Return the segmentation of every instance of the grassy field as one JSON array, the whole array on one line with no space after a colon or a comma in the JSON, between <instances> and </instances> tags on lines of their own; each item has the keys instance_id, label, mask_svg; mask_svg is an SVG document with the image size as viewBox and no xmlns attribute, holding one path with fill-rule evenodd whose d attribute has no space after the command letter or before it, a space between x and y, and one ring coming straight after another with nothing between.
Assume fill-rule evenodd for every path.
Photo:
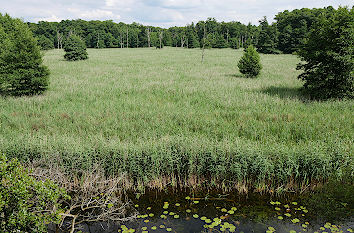
<instances>
[{"instance_id":1,"label":"grassy field","mask_svg":"<svg viewBox=\"0 0 354 233\"><path fill-rule=\"evenodd\" d=\"M299 59L292 55L261 55L263 70L259 79L247 79L242 77L237 68L237 63L243 52L229 49L207 50L205 62L201 64L201 49L165 48L161 50L151 49L89 49L89 61L67 62L63 59L63 51L53 50L45 53L44 61L51 71L50 89L42 96L0 99L0 151L10 157L17 157L24 161L39 160L56 162L69 169L90 169L96 164L102 166L108 174L127 174L132 181L145 185L171 182L174 178L188 185L205 183L230 187L234 185L257 188L293 188L298 184L305 184L335 178L353 177L354 101L311 102L302 97L298 90L302 84L296 77L300 73L295 69Z\"/></svg>"}]
</instances>

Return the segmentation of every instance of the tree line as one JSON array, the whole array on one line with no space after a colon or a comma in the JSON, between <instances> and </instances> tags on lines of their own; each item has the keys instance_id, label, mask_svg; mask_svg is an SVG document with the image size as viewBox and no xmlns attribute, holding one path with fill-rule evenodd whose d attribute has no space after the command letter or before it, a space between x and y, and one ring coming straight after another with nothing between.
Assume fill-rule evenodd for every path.
<instances>
[{"instance_id":1,"label":"tree line","mask_svg":"<svg viewBox=\"0 0 354 233\"><path fill-rule=\"evenodd\" d=\"M260 20L260 25L256 26L249 23L246 25L236 21L228 22L218 22L213 18L208 18L207 20L189 24L183 27L174 26L167 29L151 26L146 26L138 23L126 24L121 22L117 24L111 20L103 21L65 20L58 22L49 22L41 21L37 23L28 23L29 27L37 38L40 46L44 49L63 48L63 45L69 36L73 33L82 38L88 48L129 48L152 47L162 48L164 46L191 48L245 48L252 44L262 53L294 53L308 36L311 27L321 15L332 15L336 11L332 6L327 8L311 9L306 8L280 12L275 17L275 22L270 25L265 17Z\"/></svg>"},{"instance_id":2,"label":"tree line","mask_svg":"<svg viewBox=\"0 0 354 233\"><path fill-rule=\"evenodd\" d=\"M146 26L137 23L127 24L121 22L117 24L111 20L103 21L65 20L58 22L48 22L42 21L38 23L28 23L30 27L43 49L62 48L65 41L71 33L74 33L82 38L85 42L88 48L127 48L150 47L170 46L188 48L200 48L205 40L205 47L224 48L230 47L235 48L244 47L247 40L251 40L255 42L258 32L257 26L251 25L244 25L239 22L219 23L213 18L209 18L205 21L201 21L196 24L193 23L184 27L172 27L168 29L150 26ZM206 40L202 39L206 33Z\"/></svg>"}]
</instances>

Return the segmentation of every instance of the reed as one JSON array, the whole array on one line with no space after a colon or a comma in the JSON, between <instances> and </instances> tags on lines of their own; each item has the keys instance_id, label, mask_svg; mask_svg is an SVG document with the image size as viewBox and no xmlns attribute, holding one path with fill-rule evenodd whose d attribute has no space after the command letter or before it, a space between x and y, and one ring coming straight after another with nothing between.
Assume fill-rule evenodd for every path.
<instances>
[{"instance_id":1,"label":"reed","mask_svg":"<svg viewBox=\"0 0 354 233\"><path fill-rule=\"evenodd\" d=\"M345 179L352 180L354 173L353 152L354 120L352 116L354 108L353 101L330 101L324 102L310 101L300 94L301 82L296 78L300 72L295 69L299 59L292 55L261 55L262 72L258 79L245 79L236 68L243 51L229 49L207 50L204 63L200 63L201 49L164 48L160 50L152 49L88 49L89 60L68 63L63 59L64 51L58 50L45 52L45 63L51 70L51 82L49 90L41 96L0 99L0 152L25 162L36 160L53 161L70 170L90 170L98 165L103 168L107 176L127 176L133 185L161 187L167 185L174 186L178 184L232 187L237 186L258 190L300 189L306 185L326 182L331 179L341 180Z\"/></svg>"}]
</instances>

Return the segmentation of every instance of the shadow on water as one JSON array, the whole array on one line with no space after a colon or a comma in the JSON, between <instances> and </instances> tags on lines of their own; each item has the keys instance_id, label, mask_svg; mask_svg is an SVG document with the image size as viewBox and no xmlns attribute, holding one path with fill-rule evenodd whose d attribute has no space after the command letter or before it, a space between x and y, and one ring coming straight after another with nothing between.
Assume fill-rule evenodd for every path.
<instances>
[{"instance_id":1,"label":"shadow on water","mask_svg":"<svg viewBox=\"0 0 354 233\"><path fill-rule=\"evenodd\" d=\"M241 233L254 232L288 232L293 233L306 232L353 232L354 223L353 198L353 186L347 185L341 187L336 185L317 194L312 193L304 195L287 194L281 197L251 193L247 195L241 195L236 193L222 194L215 192L209 193L173 192L149 191L142 195L131 193L129 197L134 207L139 213L138 218L134 221L117 224L100 223L82 226L82 232L100 232L104 233L117 232L139 232L143 233L154 232L196 233L203 232L237 232Z\"/></svg>"}]
</instances>

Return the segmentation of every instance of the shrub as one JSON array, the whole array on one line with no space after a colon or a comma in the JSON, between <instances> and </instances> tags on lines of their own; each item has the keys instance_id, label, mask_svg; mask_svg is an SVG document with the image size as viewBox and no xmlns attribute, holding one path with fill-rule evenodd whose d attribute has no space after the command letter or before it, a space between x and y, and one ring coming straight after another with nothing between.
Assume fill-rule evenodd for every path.
<instances>
[{"instance_id":1,"label":"shrub","mask_svg":"<svg viewBox=\"0 0 354 233\"><path fill-rule=\"evenodd\" d=\"M239 67L240 72L248 77L256 77L259 75L262 68L262 66L260 62L260 57L258 53L255 49L253 45L251 45L245 50L244 54L238 64L238 69Z\"/></svg>"},{"instance_id":2,"label":"shrub","mask_svg":"<svg viewBox=\"0 0 354 233\"><path fill-rule=\"evenodd\" d=\"M84 60L88 58L88 55L86 49L86 45L84 41L82 41L80 37L73 34L67 39L67 40L64 47L65 53L64 58L69 61L82 60Z\"/></svg>"},{"instance_id":3,"label":"shrub","mask_svg":"<svg viewBox=\"0 0 354 233\"><path fill-rule=\"evenodd\" d=\"M46 224L53 222L58 222L60 219L59 212L61 211L60 206L57 202L62 197L66 197L65 191L59 188L50 181L38 181L29 175L29 171L22 166L17 160L8 161L5 156L0 155L0 232L46 232Z\"/></svg>"},{"instance_id":4,"label":"shrub","mask_svg":"<svg viewBox=\"0 0 354 233\"><path fill-rule=\"evenodd\" d=\"M49 50L54 49L54 45L53 41L46 37L42 35L38 38L38 45L40 46L41 50Z\"/></svg>"},{"instance_id":5,"label":"shrub","mask_svg":"<svg viewBox=\"0 0 354 233\"><path fill-rule=\"evenodd\" d=\"M298 53L304 63L298 65L298 69L305 70L298 78L304 81L304 89L312 98L319 99L354 97L354 7L350 11L346 8L340 8L329 16L322 15L314 25L309 35L309 37L301 47Z\"/></svg>"},{"instance_id":6,"label":"shrub","mask_svg":"<svg viewBox=\"0 0 354 233\"><path fill-rule=\"evenodd\" d=\"M40 49L27 24L23 23L20 19L14 19L7 15L0 14L0 94L5 95L12 95L16 96L25 95L31 95L43 93L47 89L49 82L49 71L47 67L42 64L42 56L40 52Z\"/></svg>"}]
</instances>

